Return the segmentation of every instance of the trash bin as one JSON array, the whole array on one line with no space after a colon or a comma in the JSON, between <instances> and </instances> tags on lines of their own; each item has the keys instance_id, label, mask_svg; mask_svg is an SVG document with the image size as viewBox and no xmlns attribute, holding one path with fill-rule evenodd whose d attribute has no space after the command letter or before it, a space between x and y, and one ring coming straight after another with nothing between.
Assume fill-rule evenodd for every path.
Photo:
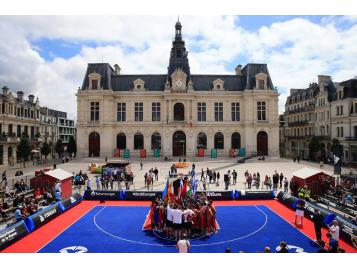
<instances>
[{"instance_id":1,"label":"trash bin","mask_svg":"<svg viewBox=\"0 0 357 268\"><path fill-rule=\"evenodd\" d=\"M154 157L160 157L160 150L156 148L154 150Z\"/></svg>"},{"instance_id":2,"label":"trash bin","mask_svg":"<svg viewBox=\"0 0 357 268\"><path fill-rule=\"evenodd\" d=\"M198 157L204 157L204 148L199 148L198 151Z\"/></svg>"},{"instance_id":3,"label":"trash bin","mask_svg":"<svg viewBox=\"0 0 357 268\"><path fill-rule=\"evenodd\" d=\"M217 158L217 149L211 149L211 158Z\"/></svg>"},{"instance_id":4,"label":"trash bin","mask_svg":"<svg viewBox=\"0 0 357 268\"><path fill-rule=\"evenodd\" d=\"M125 149L124 152L124 158L130 158L130 150L129 149Z\"/></svg>"},{"instance_id":5,"label":"trash bin","mask_svg":"<svg viewBox=\"0 0 357 268\"><path fill-rule=\"evenodd\" d=\"M232 149L232 147L229 151L229 156L230 158L234 158L235 153L235 149Z\"/></svg>"},{"instance_id":6,"label":"trash bin","mask_svg":"<svg viewBox=\"0 0 357 268\"><path fill-rule=\"evenodd\" d=\"M140 152L140 158L146 158L146 149L141 149Z\"/></svg>"},{"instance_id":7,"label":"trash bin","mask_svg":"<svg viewBox=\"0 0 357 268\"><path fill-rule=\"evenodd\" d=\"M240 149L239 153L240 157L245 157L246 153L246 152L245 148L240 148Z\"/></svg>"}]
</instances>

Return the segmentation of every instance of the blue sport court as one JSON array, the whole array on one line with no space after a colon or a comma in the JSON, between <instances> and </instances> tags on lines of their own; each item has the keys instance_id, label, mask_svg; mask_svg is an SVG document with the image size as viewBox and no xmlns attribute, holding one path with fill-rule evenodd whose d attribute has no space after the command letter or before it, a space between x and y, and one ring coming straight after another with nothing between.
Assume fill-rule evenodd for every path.
<instances>
[{"instance_id":1,"label":"blue sport court","mask_svg":"<svg viewBox=\"0 0 357 268\"><path fill-rule=\"evenodd\" d=\"M82 252L95 253L177 253L175 242L161 238L159 234L141 230L149 210L148 206L96 206L45 246L38 251L42 253L78 253ZM262 205L255 206L217 206L217 219L220 229L216 235L190 240L192 253L223 253L228 246L235 252L247 252L251 253L262 252L265 246L269 246L274 253L281 240L289 244L289 252L316 252L317 246L313 241L274 212L267 207Z\"/></svg>"}]
</instances>

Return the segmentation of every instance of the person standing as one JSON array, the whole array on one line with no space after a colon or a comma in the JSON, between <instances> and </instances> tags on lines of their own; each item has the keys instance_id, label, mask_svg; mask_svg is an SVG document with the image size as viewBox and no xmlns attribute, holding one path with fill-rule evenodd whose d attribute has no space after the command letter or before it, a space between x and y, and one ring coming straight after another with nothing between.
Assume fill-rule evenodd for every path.
<instances>
[{"instance_id":1,"label":"person standing","mask_svg":"<svg viewBox=\"0 0 357 268\"><path fill-rule=\"evenodd\" d=\"M179 251L179 253L188 253L189 251L191 246L190 243L187 239L186 234L183 234L182 237L182 239L178 241L176 247Z\"/></svg>"},{"instance_id":2,"label":"person standing","mask_svg":"<svg viewBox=\"0 0 357 268\"><path fill-rule=\"evenodd\" d=\"M174 234L177 241L181 239L182 223L183 214L182 210L178 207L175 208L177 209L174 209L172 213L173 213L173 218Z\"/></svg>"},{"instance_id":3,"label":"person standing","mask_svg":"<svg viewBox=\"0 0 357 268\"><path fill-rule=\"evenodd\" d=\"M338 241L337 241L333 238L331 233L327 233L326 235L329 240L328 245L328 252L331 253L337 253L338 245Z\"/></svg>"},{"instance_id":4,"label":"person standing","mask_svg":"<svg viewBox=\"0 0 357 268\"><path fill-rule=\"evenodd\" d=\"M233 179L233 183L235 186L237 179L237 173L234 169L232 173Z\"/></svg>"},{"instance_id":5,"label":"person standing","mask_svg":"<svg viewBox=\"0 0 357 268\"><path fill-rule=\"evenodd\" d=\"M337 240L337 245L339 241L339 235L340 229L338 223L338 221L337 220L333 220L332 224L329 228L329 232L331 233L332 237L336 242Z\"/></svg>"},{"instance_id":6,"label":"person standing","mask_svg":"<svg viewBox=\"0 0 357 268\"><path fill-rule=\"evenodd\" d=\"M201 176L200 180L201 182L204 178L204 171L202 167L201 172Z\"/></svg>"},{"instance_id":7,"label":"person standing","mask_svg":"<svg viewBox=\"0 0 357 268\"><path fill-rule=\"evenodd\" d=\"M284 192L286 192L287 193L288 191L288 187L289 183L287 177L285 177L284 180L283 184L284 182Z\"/></svg>"},{"instance_id":8,"label":"person standing","mask_svg":"<svg viewBox=\"0 0 357 268\"><path fill-rule=\"evenodd\" d=\"M143 165L142 160L140 160L140 164L141 170L143 169Z\"/></svg>"},{"instance_id":9,"label":"person standing","mask_svg":"<svg viewBox=\"0 0 357 268\"><path fill-rule=\"evenodd\" d=\"M320 241L321 239L321 230L323 226L324 218L320 211L316 209L314 210L314 214L310 216L312 220L314 223L315 232L316 236L316 241Z\"/></svg>"},{"instance_id":10,"label":"person standing","mask_svg":"<svg viewBox=\"0 0 357 268\"><path fill-rule=\"evenodd\" d=\"M299 224L302 228L303 224L304 212L305 201L301 199L297 201L299 202L298 203L296 209L294 224L298 225L297 219L298 219L299 216L300 218L300 224Z\"/></svg>"},{"instance_id":11,"label":"person standing","mask_svg":"<svg viewBox=\"0 0 357 268\"><path fill-rule=\"evenodd\" d=\"M284 177L285 176L281 173L279 177L280 186L280 190L281 189L283 185L282 184Z\"/></svg>"},{"instance_id":12,"label":"person standing","mask_svg":"<svg viewBox=\"0 0 357 268\"><path fill-rule=\"evenodd\" d=\"M153 172L155 176L155 180L158 181L158 170L156 166Z\"/></svg>"},{"instance_id":13,"label":"person standing","mask_svg":"<svg viewBox=\"0 0 357 268\"><path fill-rule=\"evenodd\" d=\"M217 175L216 185L218 188L219 184L220 174L218 171L217 173L216 177Z\"/></svg>"},{"instance_id":14,"label":"person standing","mask_svg":"<svg viewBox=\"0 0 357 268\"><path fill-rule=\"evenodd\" d=\"M100 190L101 185L101 181L99 176L96 176L96 186L97 190Z\"/></svg>"}]
</instances>

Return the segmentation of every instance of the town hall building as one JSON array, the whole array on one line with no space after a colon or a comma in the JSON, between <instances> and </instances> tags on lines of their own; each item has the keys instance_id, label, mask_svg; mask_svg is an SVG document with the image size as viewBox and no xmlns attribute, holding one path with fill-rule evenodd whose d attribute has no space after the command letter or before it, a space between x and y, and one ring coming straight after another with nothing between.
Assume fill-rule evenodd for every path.
<instances>
[{"instance_id":1,"label":"town hall building","mask_svg":"<svg viewBox=\"0 0 357 268\"><path fill-rule=\"evenodd\" d=\"M121 74L121 68L116 64L112 67L107 63L89 63L82 86L77 93L77 136L78 156L83 157L110 157L119 150L129 150L132 156L138 156L142 149L146 150L147 156L152 156L155 151L159 151L161 156L196 156L200 148L208 157L212 149L216 149L218 156L228 156L231 149L244 148L247 155L253 154L275 156L279 156L279 135L278 92L274 87L266 64L250 63L243 67L239 64L235 69L235 75L215 74L211 75L191 73L188 55L182 35L182 27L179 21L175 24L175 38L172 43L167 74Z\"/></svg>"}]
</instances>

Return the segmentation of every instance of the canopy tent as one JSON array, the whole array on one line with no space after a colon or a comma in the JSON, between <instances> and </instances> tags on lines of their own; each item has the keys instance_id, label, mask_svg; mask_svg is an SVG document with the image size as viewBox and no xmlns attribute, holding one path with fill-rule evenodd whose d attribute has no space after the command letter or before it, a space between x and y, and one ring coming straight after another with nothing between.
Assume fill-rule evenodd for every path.
<instances>
[{"instance_id":1,"label":"canopy tent","mask_svg":"<svg viewBox=\"0 0 357 268\"><path fill-rule=\"evenodd\" d=\"M312 194L317 194L321 192L321 188L323 180L327 180L331 183L329 184L334 184L334 179L331 172L318 170L319 169L307 168L303 168L301 169L296 171L292 173L292 181L293 181L300 187L308 186Z\"/></svg>"},{"instance_id":2,"label":"canopy tent","mask_svg":"<svg viewBox=\"0 0 357 268\"><path fill-rule=\"evenodd\" d=\"M55 169L46 172L35 177L31 179L31 187L35 189L38 188L48 189L53 191L56 183L60 182L61 184L62 198L66 198L72 195L72 174L64 170L60 169Z\"/></svg>"}]
</instances>

